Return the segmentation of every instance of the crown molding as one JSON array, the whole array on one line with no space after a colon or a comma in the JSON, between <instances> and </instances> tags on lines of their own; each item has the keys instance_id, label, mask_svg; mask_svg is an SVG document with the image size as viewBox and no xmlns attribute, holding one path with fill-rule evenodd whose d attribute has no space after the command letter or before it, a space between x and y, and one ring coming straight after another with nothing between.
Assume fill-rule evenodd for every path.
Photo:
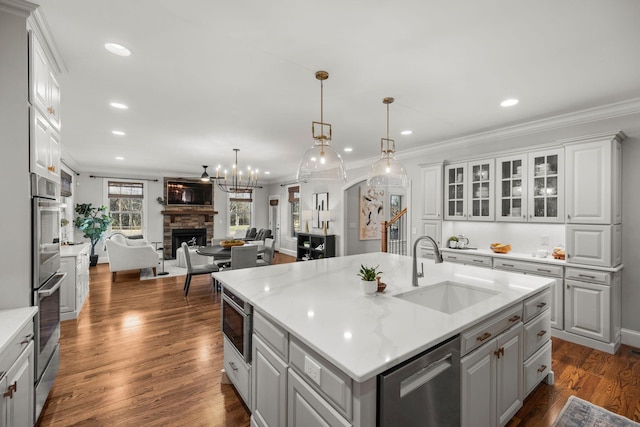
<instances>
[{"instance_id":1,"label":"crown molding","mask_svg":"<svg viewBox=\"0 0 640 427\"><path fill-rule=\"evenodd\" d=\"M451 150L478 144L544 132L552 130L631 115L640 113L640 97L628 100L551 117L475 134L458 138L441 141L424 146L396 152L396 157L400 159L408 159L427 152L444 148Z\"/></svg>"},{"instance_id":2,"label":"crown molding","mask_svg":"<svg viewBox=\"0 0 640 427\"><path fill-rule=\"evenodd\" d=\"M8 13L20 17L27 18L39 5L26 1L22 0L0 0L0 11Z\"/></svg>"}]
</instances>

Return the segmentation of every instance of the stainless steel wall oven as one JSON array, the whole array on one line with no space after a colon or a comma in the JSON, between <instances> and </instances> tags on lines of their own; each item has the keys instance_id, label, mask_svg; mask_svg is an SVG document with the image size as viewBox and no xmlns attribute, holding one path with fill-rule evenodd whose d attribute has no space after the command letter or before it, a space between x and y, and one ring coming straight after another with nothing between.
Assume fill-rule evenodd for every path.
<instances>
[{"instance_id":1,"label":"stainless steel wall oven","mask_svg":"<svg viewBox=\"0 0 640 427\"><path fill-rule=\"evenodd\" d=\"M222 329L225 336L235 348L248 364L251 362L251 345L252 323L253 307L247 302L223 286L222 309Z\"/></svg>"},{"instance_id":2,"label":"stainless steel wall oven","mask_svg":"<svg viewBox=\"0 0 640 427\"><path fill-rule=\"evenodd\" d=\"M59 272L60 266L60 205L57 199L59 192L59 186L43 177L32 175L32 264L33 278L32 283L33 297L32 304L38 307L38 312L35 318L35 343L36 347L35 362L35 419L37 419L43 407L56 375L59 367L60 307L60 287L65 275Z\"/></svg>"}]
</instances>

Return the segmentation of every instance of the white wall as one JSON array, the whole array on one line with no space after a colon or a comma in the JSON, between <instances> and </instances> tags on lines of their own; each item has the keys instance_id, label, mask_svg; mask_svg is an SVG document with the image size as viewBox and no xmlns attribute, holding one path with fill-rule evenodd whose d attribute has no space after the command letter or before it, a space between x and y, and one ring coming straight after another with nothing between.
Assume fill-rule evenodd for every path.
<instances>
[{"instance_id":1,"label":"white wall","mask_svg":"<svg viewBox=\"0 0 640 427\"><path fill-rule=\"evenodd\" d=\"M28 95L27 68L27 41L26 18L9 14L3 5L0 16L0 173L4 183L3 194L4 201L0 221L0 235L3 243L0 259L0 270L2 274L0 281L0 309L30 306L32 297L31 246L31 205L29 173L29 134L28 130L29 118L27 106Z\"/></svg>"}]
</instances>

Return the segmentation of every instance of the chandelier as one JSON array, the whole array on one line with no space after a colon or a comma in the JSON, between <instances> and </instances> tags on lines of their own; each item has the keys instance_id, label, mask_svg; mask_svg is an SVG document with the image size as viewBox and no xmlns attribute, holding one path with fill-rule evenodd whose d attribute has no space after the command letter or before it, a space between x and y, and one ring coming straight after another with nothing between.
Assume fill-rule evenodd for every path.
<instances>
[{"instance_id":1,"label":"chandelier","mask_svg":"<svg viewBox=\"0 0 640 427\"><path fill-rule=\"evenodd\" d=\"M321 86L320 122L312 121L312 134L314 141L314 145L308 150L304 154L299 166L297 174L297 180L305 182L310 181L339 181L346 182L346 175L342 158L329 144L331 140L332 136L331 124L324 122L323 111L323 81L329 78L329 74L325 71L318 71L315 75L317 80L320 80Z\"/></svg>"},{"instance_id":2,"label":"chandelier","mask_svg":"<svg viewBox=\"0 0 640 427\"><path fill-rule=\"evenodd\" d=\"M208 175L206 171L207 166L203 166L204 170L201 179L204 181L217 181L217 186L221 191L234 194L245 193L250 193L255 189L262 188L262 186L258 185L258 169L247 169L246 177L238 166L238 155L239 149L234 148L235 156L235 163L232 165L230 177L226 169L222 171L219 165L216 169L216 176L214 177Z\"/></svg>"},{"instance_id":3,"label":"chandelier","mask_svg":"<svg viewBox=\"0 0 640 427\"><path fill-rule=\"evenodd\" d=\"M394 102L394 98L389 97L383 99L383 103L387 106L387 138L381 138L381 158L375 162L370 169L367 181L367 185L378 188L385 188L389 190L402 191L406 189L408 181L407 175L404 166L395 157L395 140L389 138L389 105Z\"/></svg>"}]
</instances>

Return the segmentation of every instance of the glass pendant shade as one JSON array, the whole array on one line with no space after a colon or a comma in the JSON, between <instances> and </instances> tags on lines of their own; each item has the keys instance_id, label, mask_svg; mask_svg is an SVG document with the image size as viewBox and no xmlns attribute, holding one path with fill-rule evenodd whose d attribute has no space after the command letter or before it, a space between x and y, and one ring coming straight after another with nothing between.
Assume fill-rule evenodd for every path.
<instances>
[{"instance_id":1,"label":"glass pendant shade","mask_svg":"<svg viewBox=\"0 0 640 427\"><path fill-rule=\"evenodd\" d=\"M346 182L346 174L342 158L329 144L316 143L310 149L305 152L299 166L296 180L305 182L312 181L337 181Z\"/></svg>"},{"instance_id":2,"label":"glass pendant shade","mask_svg":"<svg viewBox=\"0 0 640 427\"><path fill-rule=\"evenodd\" d=\"M408 178L406 172L402 163L397 160L393 154L389 153L382 153L381 158L378 160L371 166L367 180L367 185L372 187L383 188L396 191L396 192L405 190L408 184Z\"/></svg>"}]
</instances>

